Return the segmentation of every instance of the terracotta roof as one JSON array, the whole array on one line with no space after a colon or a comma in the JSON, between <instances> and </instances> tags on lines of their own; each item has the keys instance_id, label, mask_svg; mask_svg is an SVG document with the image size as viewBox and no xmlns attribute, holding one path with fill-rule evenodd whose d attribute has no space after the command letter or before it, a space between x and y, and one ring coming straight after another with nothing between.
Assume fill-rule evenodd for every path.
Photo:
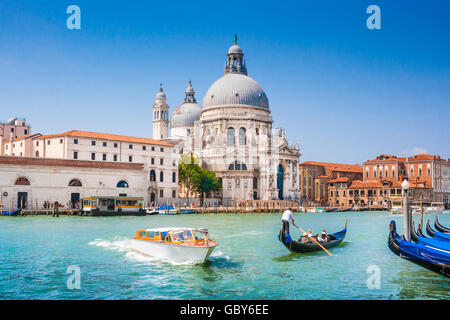
<instances>
[{"instance_id":1,"label":"terracotta roof","mask_svg":"<svg viewBox=\"0 0 450 320\"><path fill-rule=\"evenodd\" d=\"M354 189L375 188L382 188L383 186L383 182L388 182L390 183L389 187L392 188L401 188L402 181L398 180L392 180L394 181L389 180L379 181L368 181L354 180L349 187L350 188ZM410 185L410 188L415 188L419 189L424 188L431 188L431 186L427 185L426 181L422 180L418 180L420 181L409 181Z\"/></svg>"},{"instance_id":2,"label":"terracotta roof","mask_svg":"<svg viewBox=\"0 0 450 320\"><path fill-rule=\"evenodd\" d=\"M345 164L333 163L322 162L310 161L305 161L307 162L300 163L299 166L305 165L318 166L322 166L327 168L333 171L352 172L358 173L362 173L362 166L358 164L354 165Z\"/></svg>"},{"instance_id":3,"label":"terracotta roof","mask_svg":"<svg viewBox=\"0 0 450 320\"><path fill-rule=\"evenodd\" d=\"M362 188L360 189L369 188L382 188L382 182L378 181L370 181L366 182L358 180L354 180L349 187L349 188L356 189Z\"/></svg>"},{"instance_id":4,"label":"terracotta roof","mask_svg":"<svg viewBox=\"0 0 450 320\"><path fill-rule=\"evenodd\" d=\"M328 183L332 183L347 182L349 181L349 178L345 177L341 177L328 181Z\"/></svg>"},{"instance_id":5,"label":"terracotta roof","mask_svg":"<svg viewBox=\"0 0 450 320\"><path fill-rule=\"evenodd\" d=\"M126 136L113 134L92 132L75 130L70 131L58 134L40 136L38 139L48 139L52 138L68 136L73 137L88 138L95 139L116 141L131 142L137 143L150 144L162 146L173 147L173 145L159 140L154 139Z\"/></svg>"},{"instance_id":6,"label":"terracotta roof","mask_svg":"<svg viewBox=\"0 0 450 320\"><path fill-rule=\"evenodd\" d=\"M373 159L365 161L364 164L369 163L390 162L399 162L406 161L407 158L405 157L398 157L393 155L389 155L383 154Z\"/></svg>"},{"instance_id":7,"label":"terracotta roof","mask_svg":"<svg viewBox=\"0 0 450 320\"><path fill-rule=\"evenodd\" d=\"M97 161L75 160L44 158L21 157L15 156L0 156L0 164L15 165L23 166L24 165L46 166L69 167L98 168L111 169L115 169L136 170L143 171L144 165L140 163L129 163L115 162Z\"/></svg>"},{"instance_id":8,"label":"terracotta roof","mask_svg":"<svg viewBox=\"0 0 450 320\"><path fill-rule=\"evenodd\" d=\"M441 157L436 155L420 154L418 154L408 158L408 161L413 161L430 160L444 160L440 158Z\"/></svg>"},{"instance_id":9,"label":"terracotta roof","mask_svg":"<svg viewBox=\"0 0 450 320\"><path fill-rule=\"evenodd\" d=\"M320 175L315 178L318 178L320 179L329 178L327 179L332 178L326 175Z\"/></svg>"}]
</instances>

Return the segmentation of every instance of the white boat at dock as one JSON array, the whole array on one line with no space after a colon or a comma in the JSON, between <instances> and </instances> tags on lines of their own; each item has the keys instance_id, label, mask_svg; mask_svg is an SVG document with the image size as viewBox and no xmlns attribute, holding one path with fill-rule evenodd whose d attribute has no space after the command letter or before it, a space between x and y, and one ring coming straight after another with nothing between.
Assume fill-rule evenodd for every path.
<instances>
[{"instance_id":1,"label":"white boat at dock","mask_svg":"<svg viewBox=\"0 0 450 320\"><path fill-rule=\"evenodd\" d=\"M204 263L218 244L218 241L211 240L207 229L203 228L174 228L155 228L136 231L136 236L130 239L131 248L136 251L153 257L171 262L180 263Z\"/></svg>"}]
</instances>

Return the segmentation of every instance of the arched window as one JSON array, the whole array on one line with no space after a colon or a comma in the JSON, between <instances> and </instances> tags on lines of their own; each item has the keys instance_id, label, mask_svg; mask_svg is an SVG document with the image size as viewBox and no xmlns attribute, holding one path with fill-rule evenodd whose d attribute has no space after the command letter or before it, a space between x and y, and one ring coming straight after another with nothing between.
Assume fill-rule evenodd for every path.
<instances>
[{"instance_id":1,"label":"arched window","mask_svg":"<svg viewBox=\"0 0 450 320\"><path fill-rule=\"evenodd\" d=\"M69 186L76 187L81 187L82 185L82 183L77 179L73 179L69 182Z\"/></svg>"},{"instance_id":2,"label":"arched window","mask_svg":"<svg viewBox=\"0 0 450 320\"><path fill-rule=\"evenodd\" d=\"M229 129L228 127L227 136L227 145L231 146L234 145L235 145L235 133L234 128L230 127Z\"/></svg>"},{"instance_id":3,"label":"arched window","mask_svg":"<svg viewBox=\"0 0 450 320\"><path fill-rule=\"evenodd\" d=\"M163 180L164 174L163 176L163 171L161 171L160 174L160 182L163 182L164 178Z\"/></svg>"},{"instance_id":4,"label":"arched window","mask_svg":"<svg viewBox=\"0 0 450 320\"><path fill-rule=\"evenodd\" d=\"M15 184L16 185L30 185L30 184L29 180L25 177L20 177L16 179Z\"/></svg>"},{"instance_id":5,"label":"arched window","mask_svg":"<svg viewBox=\"0 0 450 320\"><path fill-rule=\"evenodd\" d=\"M118 182L117 185L118 188L129 188L129 185L126 181L122 180Z\"/></svg>"},{"instance_id":6,"label":"arched window","mask_svg":"<svg viewBox=\"0 0 450 320\"><path fill-rule=\"evenodd\" d=\"M228 170L247 170L247 167L245 163L240 162L240 161L237 160L235 161L229 165Z\"/></svg>"},{"instance_id":7,"label":"arched window","mask_svg":"<svg viewBox=\"0 0 450 320\"><path fill-rule=\"evenodd\" d=\"M242 145L246 145L246 129L242 127L239 130L239 144Z\"/></svg>"},{"instance_id":8,"label":"arched window","mask_svg":"<svg viewBox=\"0 0 450 320\"><path fill-rule=\"evenodd\" d=\"M253 179L253 189L257 189L258 187L258 179L259 178L255 177Z\"/></svg>"},{"instance_id":9,"label":"arched window","mask_svg":"<svg viewBox=\"0 0 450 320\"><path fill-rule=\"evenodd\" d=\"M151 170L150 173L150 181L156 181L156 175L155 170Z\"/></svg>"},{"instance_id":10,"label":"arched window","mask_svg":"<svg viewBox=\"0 0 450 320\"><path fill-rule=\"evenodd\" d=\"M39 151L36 151L35 156L38 157L39 157Z\"/></svg>"},{"instance_id":11,"label":"arched window","mask_svg":"<svg viewBox=\"0 0 450 320\"><path fill-rule=\"evenodd\" d=\"M175 183L176 181L176 174L174 171L172 174L172 182Z\"/></svg>"}]
</instances>

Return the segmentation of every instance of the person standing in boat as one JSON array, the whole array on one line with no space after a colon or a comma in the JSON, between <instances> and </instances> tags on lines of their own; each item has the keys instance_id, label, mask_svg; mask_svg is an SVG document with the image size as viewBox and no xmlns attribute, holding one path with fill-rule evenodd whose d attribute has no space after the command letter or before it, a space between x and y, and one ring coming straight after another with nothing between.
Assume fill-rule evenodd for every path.
<instances>
[{"instance_id":1,"label":"person standing in boat","mask_svg":"<svg viewBox=\"0 0 450 320\"><path fill-rule=\"evenodd\" d=\"M290 210L286 210L283 214L282 219L282 233L285 234L289 234L289 223L291 223L295 226L293 214Z\"/></svg>"}]
</instances>

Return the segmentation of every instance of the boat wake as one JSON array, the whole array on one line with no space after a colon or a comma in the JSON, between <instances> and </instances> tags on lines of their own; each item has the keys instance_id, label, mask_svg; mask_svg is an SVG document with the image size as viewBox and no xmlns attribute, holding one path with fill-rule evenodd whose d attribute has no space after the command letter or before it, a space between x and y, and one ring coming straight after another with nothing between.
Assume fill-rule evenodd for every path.
<instances>
[{"instance_id":1,"label":"boat wake","mask_svg":"<svg viewBox=\"0 0 450 320\"><path fill-rule=\"evenodd\" d=\"M266 232L253 230L248 230L250 231L246 231L234 234L223 236L220 238L232 238L254 236L262 235L266 234L270 234L270 232Z\"/></svg>"},{"instance_id":2,"label":"boat wake","mask_svg":"<svg viewBox=\"0 0 450 320\"><path fill-rule=\"evenodd\" d=\"M181 265L179 266L188 265L193 265L196 263L193 261L185 261L181 262L164 259L160 259L147 255L141 253L132 249L130 242L128 238L117 238L113 240L96 239L95 241L89 242L89 245L94 246L100 247L121 252L126 252L125 257L130 260L135 262L147 264L154 264L164 262L168 263L172 265ZM222 252L218 251L219 252L215 252L210 256L215 256L214 253L218 256L222 255ZM226 260L230 257L225 256Z\"/></svg>"}]
</instances>

